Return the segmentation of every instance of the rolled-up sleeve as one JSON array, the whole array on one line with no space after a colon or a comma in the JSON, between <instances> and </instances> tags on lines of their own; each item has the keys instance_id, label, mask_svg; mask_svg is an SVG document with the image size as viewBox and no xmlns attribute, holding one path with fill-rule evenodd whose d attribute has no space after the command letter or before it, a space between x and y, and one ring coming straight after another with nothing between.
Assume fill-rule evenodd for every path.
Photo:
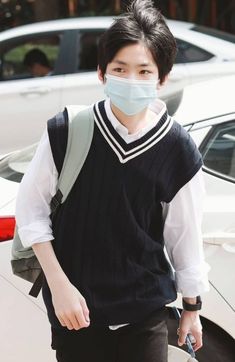
<instances>
[{"instance_id":1,"label":"rolled-up sleeve","mask_svg":"<svg viewBox=\"0 0 235 362\"><path fill-rule=\"evenodd\" d=\"M24 247L29 247L36 243L46 242L54 239L52 234L50 214L50 202L56 191L56 186L58 174L54 163L51 151L47 130L45 130L38 146L35 154L27 169L27 170L20 184L16 202L16 221L20 238Z\"/></svg>"},{"instance_id":2,"label":"rolled-up sleeve","mask_svg":"<svg viewBox=\"0 0 235 362\"><path fill-rule=\"evenodd\" d=\"M203 293L209 290L208 276L209 266L204 259L203 244L201 226L203 211L203 201L205 194L203 175L201 168L189 182L180 189L170 203L163 203L164 229L164 237L166 250L172 265L175 271L175 276L177 291L181 293L183 297L194 297Z\"/></svg>"}]
</instances>

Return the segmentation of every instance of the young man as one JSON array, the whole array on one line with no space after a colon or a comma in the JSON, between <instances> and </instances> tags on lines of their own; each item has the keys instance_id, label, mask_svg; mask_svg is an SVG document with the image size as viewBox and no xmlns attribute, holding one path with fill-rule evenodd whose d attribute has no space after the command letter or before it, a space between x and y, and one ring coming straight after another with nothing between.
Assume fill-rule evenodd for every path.
<instances>
[{"instance_id":1,"label":"young man","mask_svg":"<svg viewBox=\"0 0 235 362\"><path fill-rule=\"evenodd\" d=\"M95 125L92 143L85 163L67 199L60 207L51 225L49 203L55 192L58 173L53 157L47 132L43 136L34 158L21 184L17 202L16 216L21 238L25 246L32 246L44 271L46 279L43 288L43 295L52 329L52 348L56 350L57 360L61 362L167 362L167 334L165 305L176 299L176 289L183 295L185 309L182 314L179 331L179 345L184 344L187 332L195 337L195 351L202 346L202 334L199 316L200 302L199 295L208 288L206 268L203 255L200 227L202 212L202 200L204 192L201 168L201 157L189 135L169 117L164 103L157 98L157 90L164 82L172 67L176 51L175 41L162 16L153 6L150 0L137 0L132 3L128 13L116 20L100 40L98 74L108 98L95 104L93 108ZM164 251L164 245L175 270L175 281ZM67 115L64 111L60 116L66 119Z\"/></svg>"}]
</instances>

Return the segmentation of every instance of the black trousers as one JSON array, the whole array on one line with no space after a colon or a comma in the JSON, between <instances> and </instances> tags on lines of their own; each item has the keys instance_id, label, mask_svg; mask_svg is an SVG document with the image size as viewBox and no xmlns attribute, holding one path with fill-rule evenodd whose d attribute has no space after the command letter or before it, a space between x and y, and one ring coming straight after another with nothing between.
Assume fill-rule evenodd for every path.
<instances>
[{"instance_id":1,"label":"black trousers","mask_svg":"<svg viewBox=\"0 0 235 362\"><path fill-rule=\"evenodd\" d=\"M78 331L74 331L66 336L61 343L56 345L56 357L58 362L167 362L168 337L166 320L159 320L159 315L153 313L146 319L139 323L126 326L116 330L111 330L107 327L92 327L84 328Z\"/></svg>"}]
</instances>

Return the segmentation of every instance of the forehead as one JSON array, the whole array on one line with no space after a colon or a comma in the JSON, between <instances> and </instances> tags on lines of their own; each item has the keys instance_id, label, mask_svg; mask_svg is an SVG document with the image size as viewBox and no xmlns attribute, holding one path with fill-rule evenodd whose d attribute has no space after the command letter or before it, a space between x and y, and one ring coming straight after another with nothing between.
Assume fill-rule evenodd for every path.
<instances>
[{"instance_id":1,"label":"forehead","mask_svg":"<svg viewBox=\"0 0 235 362\"><path fill-rule=\"evenodd\" d=\"M112 61L113 62L119 61L123 62L127 64L132 64L141 65L148 64L152 66L157 66L152 55L150 50L142 43L135 43L137 44L133 44L127 45L120 49L119 50L115 55Z\"/></svg>"}]
</instances>

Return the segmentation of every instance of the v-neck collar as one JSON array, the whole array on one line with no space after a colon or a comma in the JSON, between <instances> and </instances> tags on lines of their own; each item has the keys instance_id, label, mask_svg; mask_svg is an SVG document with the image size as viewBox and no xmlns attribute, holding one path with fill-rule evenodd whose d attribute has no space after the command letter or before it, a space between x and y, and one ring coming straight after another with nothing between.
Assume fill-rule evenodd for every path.
<instances>
[{"instance_id":1,"label":"v-neck collar","mask_svg":"<svg viewBox=\"0 0 235 362\"><path fill-rule=\"evenodd\" d=\"M172 126L173 122L172 118L168 115L167 111L164 113L155 126L151 129L144 135L137 140L129 143L126 143L124 139L119 135L112 125L108 118L105 110L104 101L99 101L94 106L94 115L95 121L100 131L110 146L118 157L121 163L125 163L130 160L146 151L161 140L168 132Z\"/></svg>"},{"instance_id":2,"label":"v-neck collar","mask_svg":"<svg viewBox=\"0 0 235 362\"><path fill-rule=\"evenodd\" d=\"M135 132L130 134L127 127L120 122L116 117L112 110L110 98L106 98L104 104L106 114L109 120L114 128L118 133L125 141L126 143L130 143L140 138L144 135L155 126L158 121L166 111L166 106L164 102L159 99L156 99L153 103L149 105L149 109L151 110L154 115L154 117L146 123L139 130Z\"/></svg>"}]
</instances>

